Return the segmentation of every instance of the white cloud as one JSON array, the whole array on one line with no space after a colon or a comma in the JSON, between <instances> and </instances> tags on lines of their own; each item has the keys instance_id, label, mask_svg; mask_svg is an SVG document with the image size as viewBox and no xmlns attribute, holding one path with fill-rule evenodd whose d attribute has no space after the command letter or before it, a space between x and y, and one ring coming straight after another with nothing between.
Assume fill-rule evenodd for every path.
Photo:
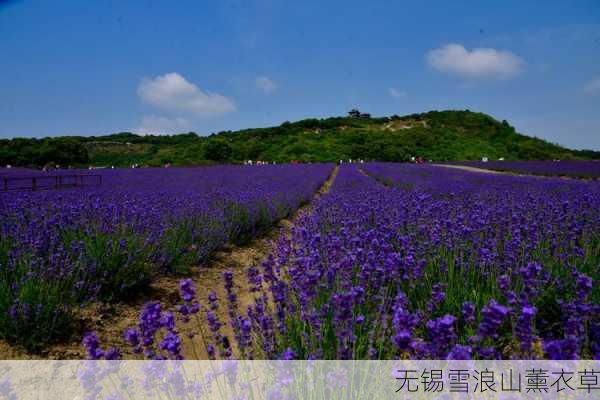
<instances>
[{"instance_id":1,"label":"white cloud","mask_svg":"<svg viewBox=\"0 0 600 400\"><path fill-rule=\"evenodd\" d=\"M204 92L196 85L188 81L178 73L173 72L150 79L144 79L140 84L137 91L138 95L142 101L162 111L177 114L185 114L196 117L211 117L220 116L237 110L232 100L222 95L216 93Z\"/></svg>"},{"instance_id":2,"label":"white cloud","mask_svg":"<svg viewBox=\"0 0 600 400\"><path fill-rule=\"evenodd\" d=\"M255 81L256 87L264 93L264 94L269 95L273 93L277 90L277 84L269 78L265 76L260 76L262 77L257 77Z\"/></svg>"},{"instance_id":3,"label":"white cloud","mask_svg":"<svg viewBox=\"0 0 600 400\"><path fill-rule=\"evenodd\" d=\"M149 134L155 135L174 134L188 132L191 127L188 119L180 117L170 118L162 116L150 115L142 116L142 121L141 125L133 130L133 132L144 135Z\"/></svg>"},{"instance_id":4,"label":"white cloud","mask_svg":"<svg viewBox=\"0 0 600 400\"><path fill-rule=\"evenodd\" d=\"M395 88L390 87L389 89L388 87L388 91L390 95L391 96L395 99L399 99L407 95L407 93L403 91L401 91Z\"/></svg>"},{"instance_id":5,"label":"white cloud","mask_svg":"<svg viewBox=\"0 0 600 400\"><path fill-rule=\"evenodd\" d=\"M495 78L506 79L514 76L520 72L522 68L523 62L521 58L509 51L502 50L498 50L491 48L476 48L470 51L460 44L449 44L440 48L432 50L427 54L426 59L429 66L439 71L468 78Z\"/></svg>"},{"instance_id":6,"label":"white cloud","mask_svg":"<svg viewBox=\"0 0 600 400\"><path fill-rule=\"evenodd\" d=\"M589 82L585 85L583 89L585 94L596 94L600 93L600 77L597 78Z\"/></svg>"}]
</instances>

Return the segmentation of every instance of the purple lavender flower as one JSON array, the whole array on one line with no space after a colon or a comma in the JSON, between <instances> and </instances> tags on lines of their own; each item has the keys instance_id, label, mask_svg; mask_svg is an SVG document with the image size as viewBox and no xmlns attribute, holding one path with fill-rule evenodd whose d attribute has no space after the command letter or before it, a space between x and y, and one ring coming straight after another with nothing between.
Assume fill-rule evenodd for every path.
<instances>
[{"instance_id":1,"label":"purple lavender flower","mask_svg":"<svg viewBox=\"0 0 600 400\"><path fill-rule=\"evenodd\" d=\"M104 358L107 360L120 360L122 356L121 351L121 350L115 347L112 347L105 351Z\"/></svg>"},{"instance_id":2,"label":"purple lavender flower","mask_svg":"<svg viewBox=\"0 0 600 400\"><path fill-rule=\"evenodd\" d=\"M210 360L215 360L216 356L216 350L213 344L208 344L207 347L207 353Z\"/></svg>"},{"instance_id":3,"label":"purple lavender flower","mask_svg":"<svg viewBox=\"0 0 600 400\"><path fill-rule=\"evenodd\" d=\"M444 291L445 285L441 284L442 283L438 283L433 285L431 295L431 299L427 306L428 311L431 312L437 308L445 299L446 295Z\"/></svg>"},{"instance_id":4,"label":"purple lavender flower","mask_svg":"<svg viewBox=\"0 0 600 400\"><path fill-rule=\"evenodd\" d=\"M464 322L469 325L475 322L475 306L473 303L469 302L463 302L461 310L463 318Z\"/></svg>"},{"instance_id":5,"label":"purple lavender flower","mask_svg":"<svg viewBox=\"0 0 600 400\"><path fill-rule=\"evenodd\" d=\"M392 324L394 331L393 339L395 344L400 351L403 352L409 351L411 346L412 332L415 325L415 319L413 315L404 308L408 305L408 300L404 293L400 292L396 298L396 307L393 318Z\"/></svg>"},{"instance_id":6,"label":"purple lavender flower","mask_svg":"<svg viewBox=\"0 0 600 400\"><path fill-rule=\"evenodd\" d=\"M287 348L282 354L280 358L280 359L285 360L294 360L296 356L294 351L290 348Z\"/></svg>"},{"instance_id":7,"label":"purple lavender flower","mask_svg":"<svg viewBox=\"0 0 600 400\"><path fill-rule=\"evenodd\" d=\"M94 332L87 332L84 336L82 343L86 350L89 356L93 360L97 360L101 359L104 355L104 351L100 348L100 344L99 340L97 336Z\"/></svg>"},{"instance_id":8,"label":"purple lavender flower","mask_svg":"<svg viewBox=\"0 0 600 400\"><path fill-rule=\"evenodd\" d=\"M509 290L511 282L511 280L509 276L507 275L503 275L498 278L498 284L499 288L503 291L505 291Z\"/></svg>"},{"instance_id":9,"label":"purple lavender flower","mask_svg":"<svg viewBox=\"0 0 600 400\"><path fill-rule=\"evenodd\" d=\"M224 273L223 271L223 276L225 283L225 288L227 291L231 291L233 288L233 273L230 271L225 271Z\"/></svg>"},{"instance_id":10,"label":"purple lavender flower","mask_svg":"<svg viewBox=\"0 0 600 400\"><path fill-rule=\"evenodd\" d=\"M170 356L174 358L181 358L181 340L179 336L175 333L170 330L165 336L158 347L162 350L167 350Z\"/></svg>"},{"instance_id":11,"label":"purple lavender flower","mask_svg":"<svg viewBox=\"0 0 600 400\"><path fill-rule=\"evenodd\" d=\"M160 322L161 326L166 328L167 329L172 332L175 331L176 327L175 318L174 314L172 312L168 311L169 312L164 312L161 317Z\"/></svg>"},{"instance_id":12,"label":"purple lavender flower","mask_svg":"<svg viewBox=\"0 0 600 400\"><path fill-rule=\"evenodd\" d=\"M180 281L180 293L182 298L184 302L188 303L193 301L195 299L196 295L196 288L194 283L192 279L184 279Z\"/></svg>"},{"instance_id":13,"label":"purple lavender flower","mask_svg":"<svg viewBox=\"0 0 600 400\"><path fill-rule=\"evenodd\" d=\"M135 349L139 349L140 347L140 334L138 330L132 328L128 328L124 333L124 338L127 343Z\"/></svg>"},{"instance_id":14,"label":"purple lavender flower","mask_svg":"<svg viewBox=\"0 0 600 400\"><path fill-rule=\"evenodd\" d=\"M219 331L221 327L221 323L215 313L209 310L208 310L206 316L207 314L207 319L209 326L210 330L214 333L218 332Z\"/></svg>"},{"instance_id":15,"label":"purple lavender flower","mask_svg":"<svg viewBox=\"0 0 600 400\"><path fill-rule=\"evenodd\" d=\"M215 311L218 307L218 299L215 291L214 290L210 292L208 296L208 300L211 310Z\"/></svg>"},{"instance_id":16,"label":"purple lavender flower","mask_svg":"<svg viewBox=\"0 0 600 400\"><path fill-rule=\"evenodd\" d=\"M469 346L459 345L461 344L456 344L447 355L446 359L451 360L468 360L472 359L472 348Z\"/></svg>"},{"instance_id":17,"label":"purple lavender flower","mask_svg":"<svg viewBox=\"0 0 600 400\"><path fill-rule=\"evenodd\" d=\"M258 268L251 266L247 271L248 282L251 284L250 288L251 292L256 292L260 291L260 290L262 279Z\"/></svg>"},{"instance_id":18,"label":"purple lavender flower","mask_svg":"<svg viewBox=\"0 0 600 400\"><path fill-rule=\"evenodd\" d=\"M533 325L534 319L536 312L536 308L530 305L526 305L521 309L521 313L517 322L515 329L516 336L520 343L520 348L521 352L528 356L531 353L534 339L533 329Z\"/></svg>"},{"instance_id":19,"label":"purple lavender flower","mask_svg":"<svg viewBox=\"0 0 600 400\"><path fill-rule=\"evenodd\" d=\"M482 319L479 326L478 335L482 338L497 338L498 334L497 330L508 315L511 309L501 305L492 299L482 310Z\"/></svg>"},{"instance_id":20,"label":"purple lavender flower","mask_svg":"<svg viewBox=\"0 0 600 400\"><path fill-rule=\"evenodd\" d=\"M577 296L580 301L584 301L591 292L593 287L593 282L592 278L582 273L578 273L576 277L576 287L577 293L576 291Z\"/></svg>"},{"instance_id":21,"label":"purple lavender flower","mask_svg":"<svg viewBox=\"0 0 600 400\"><path fill-rule=\"evenodd\" d=\"M162 318L161 304L157 302L150 302L145 304L143 309L139 317L139 326L142 338L142 344L145 346L151 346L154 342L154 335L162 326L161 320Z\"/></svg>"},{"instance_id":22,"label":"purple lavender flower","mask_svg":"<svg viewBox=\"0 0 600 400\"><path fill-rule=\"evenodd\" d=\"M401 329L395 332L397 333L394 336L394 342L400 351L406 351L410 349L410 346L412 342L412 335L410 331L406 329Z\"/></svg>"},{"instance_id":23,"label":"purple lavender flower","mask_svg":"<svg viewBox=\"0 0 600 400\"><path fill-rule=\"evenodd\" d=\"M568 339L544 341L542 345L543 350L547 357L552 360L571 360L578 359L577 348L577 341L573 338L568 338Z\"/></svg>"},{"instance_id":24,"label":"purple lavender flower","mask_svg":"<svg viewBox=\"0 0 600 400\"><path fill-rule=\"evenodd\" d=\"M426 325L431 345L430 345L432 356L439 357L446 355L448 350L456 340L457 338L454 328L454 324L456 320L454 316L447 314L442 317L432 320L427 321Z\"/></svg>"}]
</instances>

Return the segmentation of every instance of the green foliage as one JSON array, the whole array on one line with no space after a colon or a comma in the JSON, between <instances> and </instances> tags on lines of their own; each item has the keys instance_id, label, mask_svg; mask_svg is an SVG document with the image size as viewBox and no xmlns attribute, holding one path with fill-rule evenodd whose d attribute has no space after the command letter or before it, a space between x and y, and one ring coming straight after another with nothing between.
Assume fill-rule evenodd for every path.
<instances>
[{"instance_id":1,"label":"green foliage","mask_svg":"<svg viewBox=\"0 0 600 400\"><path fill-rule=\"evenodd\" d=\"M93 235L88 231L77 230L63 232L63 242L66 247L76 244L82 245L84 249L82 258L73 260L79 271L79 281L86 284L96 285L99 298L107 300L126 297L137 289L145 286L157 272L155 266L149 263L151 249L144 245L144 238L123 225L114 233L104 233L98 228L93 229ZM93 269L88 268L89 265L95 265ZM86 299L77 299L83 301Z\"/></svg>"},{"instance_id":2,"label":"green foliage","mask_svg":"<svg viewBox=\"0 0 600 400\"><path fill-rule=\"evenodd\" d=\"M232 153L232 149L230 145L224 141L216 140L210 140L206 145L204 150L204 154L206 159L215 161L222 162L226 161L230 159Z\"/></svg>"},{"instance_id":3,"label":"green foliage","mask_svg":"<svg viewBox=\"0 0 600 400\"><path fill-rule=\"evenodd\" d=\"M307 162L335 161L348 158L387 161L408 161L412 155L435 161L471 160L504 158L510 160L553 159L600 159L600 152L591 150L570 150L540 139L519 134L507 121L498 121L483 113L449 110L380 118L356 118L336 117L324 119L308 119L273 127L222 132L205 137L192 133L168 136L140 136L127 132L97 137L67 137L61 138L0 140L0 165L39 166L52 162L62 165L79 165L128 166L132 164L159 166L169 161L174 165L194 165L218 162L241 162L245 160L261 160L281 162L296 160Z\"/></svg>"},{"instance_id":4,"label":"green foliage","mask_svg":"<svg viewBox=\"0 0 600 400\"><path fill-rule=\"evenodd\" d=\"M72 289L75 281L66 279L47 279L40 277L33 279L29 276L32 270L28 260L24 259L9 266L11 244L9 240L0 236L0 311L5 317L0 320L0 338L11 342L20 344L29 350L38 350L43 345L67 334L72 320L72 306L75 300L72 294Z\"/></svg>"},{"instance_id":5,"label":"green foliage","mask_svg":"<svg viewBox=\"0 0 600 400\"><path fill-rule=\"evenodd\" d=\"M64 166L81 164L89 162L89 154L84 144L79 140L75 138L58 138L30 139L19 138L11 140L0 140L0 165L10 164L22 166L43 166L50 163L56 164Z\"/></svg>"}]
</instances>

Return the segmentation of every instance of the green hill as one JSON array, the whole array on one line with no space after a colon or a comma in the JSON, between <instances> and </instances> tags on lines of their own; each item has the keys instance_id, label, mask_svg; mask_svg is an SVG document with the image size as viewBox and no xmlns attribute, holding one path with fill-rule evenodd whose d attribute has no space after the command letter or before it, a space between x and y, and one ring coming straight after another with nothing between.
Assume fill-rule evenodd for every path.
<instances>
[{"instance_id":1,"label":"green hill","mask_svg":"<svg viewBox=\"0 0 600 400\"><path fill-rule=\"evenodd\" d=\"M379 118L361 117L338 117L323 119L308 119L273 127L221 132L205 137L192 133L168 136L139 136L129 132L97 137L82 137L78 136L40 139L16 139L0 141L0 165L41 166L51 162L66 165L106 165L125 166L137 163L141 165L159 165L170 162L177 166L219 162L239 162L250 159L283 162L298 161L335 161L347 158L388 161L408 161L412 155L435 161L479 160L482 156L493 160L502 157L508 160L555 159L600 159L600 152L589 150L571 150L541 139L520 134L505 121L499 121L485 114L467 111L431 111L426 113Z\"/></svg>"}]
</instances>

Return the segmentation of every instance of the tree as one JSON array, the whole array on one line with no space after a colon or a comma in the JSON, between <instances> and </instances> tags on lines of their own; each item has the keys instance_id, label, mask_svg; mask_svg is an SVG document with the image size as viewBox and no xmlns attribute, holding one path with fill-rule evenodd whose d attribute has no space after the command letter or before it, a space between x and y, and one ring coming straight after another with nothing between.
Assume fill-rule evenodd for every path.
<instances>
[{"instance_id":1,"label":"tree","mask_svg":"<svg viewBox=\"0 0 600 400\"><path fill-rule=\"evenodd\" d=\"M62 165L81 164L89 162L89 155L85 146L77 141L70 139L54 139L50 144L49 148L54 157L48 154L49 158L55 158L47 161L54 161Z\"/></svg>"},{"instance_id":2,"label":"tree","mask_svg":"<svg viewBox=\"0 0 600 400\"><path fill-rule=\"evenodd\" d=\"M230 145L224 141L218 140L209 140L205 147L205 155L206 159L214 161L222 162L226 161L230 159L232 153L232 149Z\"/></svg>"}]
</instances>

